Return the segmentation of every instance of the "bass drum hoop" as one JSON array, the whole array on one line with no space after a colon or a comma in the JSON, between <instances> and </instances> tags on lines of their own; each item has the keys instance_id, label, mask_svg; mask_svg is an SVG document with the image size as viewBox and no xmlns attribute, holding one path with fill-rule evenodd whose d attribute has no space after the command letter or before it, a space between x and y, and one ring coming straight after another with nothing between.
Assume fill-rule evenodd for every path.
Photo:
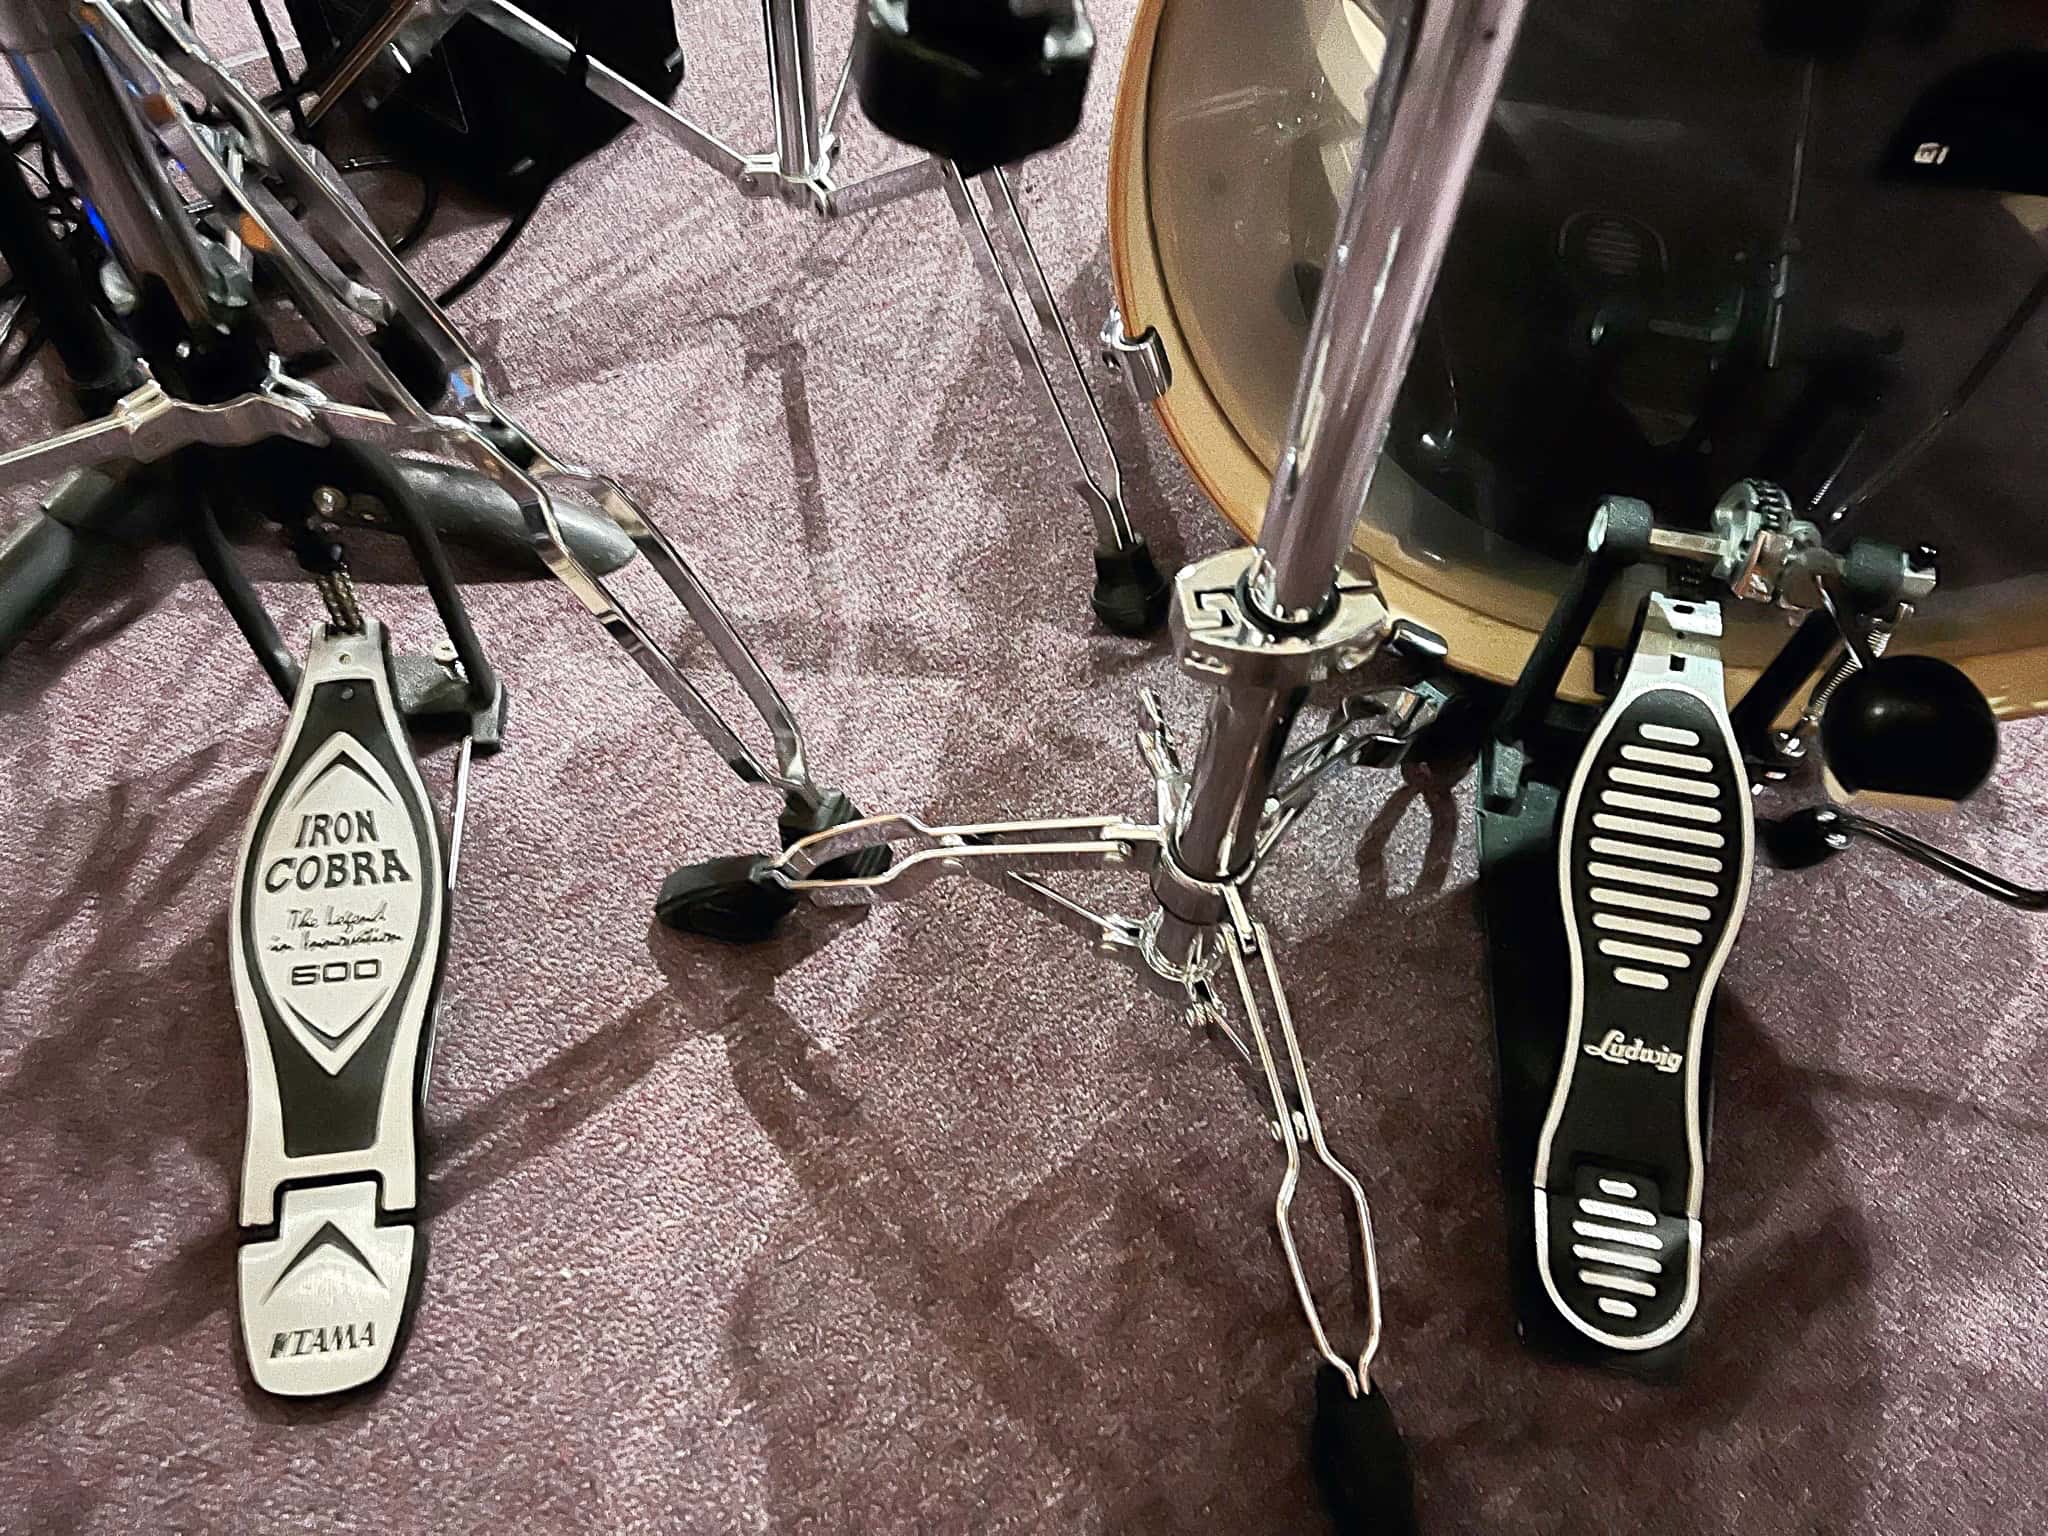
<instances>
[{"instance_id":1,"label":"bass drum hoop","mask_svg":"<svg viewBox=\"0 0 2048 1536\"><path fill-rule=\"evenodd\" d=\"M1272 474L1238 432L1196 367L1169 293L1152 220L1146 153L1149 98L1159 27L1169 0L1141 0L1126 50L1111 130L1107 202L1110 260L1116 301L1129 334L1157 333L1171 371L1172 386L1152 404L1162 427L1202 491L1246 540L1257 538ZM1513 682L1534 644L1539 631L1496 615L1507 604L1488 596L1502 585L1487 573L1420 561L1384 528L1361 519L1352 547L1372 561L1389 609L1443 635L1455 668L1499 683ZM2018 718L2048 711L2048 645L1999 650L1991 641L1918 643L1909 622L1902 631L1903 649L1937 654L1959 666L1982 689L2000 718ZM1597 704L1591 646L1578 648L1558 692L1563 698ZM1384 459L1371 492L1376 505L1415 490L1397 465ZM1730 705L1754 684L1761 666L1731 658L1725 672Z\"/></svg>"}]
</instances>

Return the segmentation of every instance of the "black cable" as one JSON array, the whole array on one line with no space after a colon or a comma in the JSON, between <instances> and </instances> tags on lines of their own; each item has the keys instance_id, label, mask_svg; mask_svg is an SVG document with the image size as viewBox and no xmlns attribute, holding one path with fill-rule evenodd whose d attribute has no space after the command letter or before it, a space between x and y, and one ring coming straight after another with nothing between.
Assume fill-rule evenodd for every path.
<instances>
[{"instance_id":1,"label":"black cable","mask_svg":"<svg viewBox=\"0 0 2048 1536\"><path fill-rule=\"evenodd\" d=\"M524 207L514 214L509 223L472 267L436 296L435 303L444 308L451 306L472 291L506 256L524 233L544 201L547 188L543 187Z\"/></svg>"},{"instance_id":2,"label":"black cable","mask_svg":"<svg viewBox=\"0 0 2048 1536\"><path fill-rule=\"evenodd\" d=\"M464 298L500 264L525 232L541 206L547 189L543 187L526 205L513 214L509 222L472 266L434 297L435 304L444 310ZM296 376L330 365L335 360L330 350L323 345L294 355L286 361L287 370ZM423 185L433 185L423 176Z\"/></svg>"},{"instance_id":3,"label":"black cable","mask_svg":"<svg viewBox=\"0 0 2048 1536\"><path fill-rule=\"evenodd\" d=\"M292 76L265 0L248 0L249 9L267 55L285 107L297 136L310 142L309 126L305 118L297 82Z\"/></svg>"},{"instance_id":4,"label":"black cable","mask_svg":"<svg viewBox=\"0 0 2048 1536\"><path fill-rule=\"evenodd\" d=\"M419 182L421 189L420 205L411 222L390 241L393 252L402 253L416 246L424 237L438 211L441 190L439 178L429 171L392 155L379 154L352 157L341 162L337 168L343 176L381 172L396 172Z\"/></svg>"},{"instance_id":5,"label":"black cable","mask_svg":"<svg viewBox=\"0 0 2048 1536\"><path fill-rule=\"evenodd\" d=\"M43 181L45 190L34 202L68 240L75 232L83 211L57 175L50 146L38 122L5 142L5 148L27 174ZM9 271L0 283L0 304L15 300L15 306L0 334L0 391L19 382L47 342L47 334L26 296L21 280ZM41 149L41 165L29 159L27 151ZM18 341L22 344L11 358L7 355Z\"/></svg>"}]
</instances>

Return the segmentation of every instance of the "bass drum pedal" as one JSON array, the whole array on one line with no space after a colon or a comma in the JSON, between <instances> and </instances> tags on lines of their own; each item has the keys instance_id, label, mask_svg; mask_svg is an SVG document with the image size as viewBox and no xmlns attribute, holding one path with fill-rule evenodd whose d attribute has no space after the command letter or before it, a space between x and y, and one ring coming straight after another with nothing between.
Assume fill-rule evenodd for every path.
<instances>
[{"instance_id":1,"label":"bass drum pedal","mask_svg":"<svg viewBox=\"0 0 2048 1536\"><path fill-rule=\"evenodd\" d=\"M1714 992L1744 916L1755 861L1751 771L1782 776L1806 756L1785 746L1774 724L1811 683L1813 715L1853 668L1894 668L1869 654L1936 586L1931 554L1861 539L1834 553L1779 486L1745 479L1718 501L1706 531L1659 525L1646 503L1609 496L1590 522L1585 551L1480 750L1479 869L1499 1084L1500 1127L1517 1319L1526 1341L1547 1351L1659 1378L1677 1373L1701 1300L1703 1195L1711 1125ZM1613 697L1598 713L1557 696L1568 668L1621 574L1648 563L1666 568L1645 596ZM1731 713L1721 659L1724 601L1748 601L1807 616ZM1973 786L1989 768L1983 751L1958 753L1937 778ZM1886 687L1888 700L1917 700L1907 677ZM1937 692L1956 713L1954 681ZM1721 590L1722 599L1671 594Z\"/></svg>"},{"instance_id":2,"label":"bass drum pedal","mask_svg":"<svg viewBox=\"0 0 2048 1536\"><path fill-rule=\"evenodd\" d=\"M386 630L368 619L355 633L323 625L314 637L282 747L263 786L240 851L230 921L232 981L247 1065L248 1115L239 1206L238 1290L241 1331L254 1381L264 1392L293 1397L331 1394L372 1383L388 1371L410 1318L426 1251L418 1226L420 1115L431 1055L435 1004L446 954L448 879L440 834L399 713Z\"/></svg>"},{"instance_id":3,"label":"bass drum pedal","mask_svg":"<svg viewBox=\"0 0 2048 1536\"><path fill-rule=\"evenodd\" d=\"M1588 742L1569 785L1558 830L1558 885L1569 957L1570 998L1563 1052L1535 1153L1533 1218L1536 1266L1546 1297L1570 1326L1604 1349L1640 1352L1671 1342L1698 1309L1706 1145L1707 1031L1713 992L1743 916L1752 874L1754 830L1747 780L1726 705L1719 648L1722 626L1719 603L1648 595L1635 646L1618 691Z\"/></svg>"}]
</instances>

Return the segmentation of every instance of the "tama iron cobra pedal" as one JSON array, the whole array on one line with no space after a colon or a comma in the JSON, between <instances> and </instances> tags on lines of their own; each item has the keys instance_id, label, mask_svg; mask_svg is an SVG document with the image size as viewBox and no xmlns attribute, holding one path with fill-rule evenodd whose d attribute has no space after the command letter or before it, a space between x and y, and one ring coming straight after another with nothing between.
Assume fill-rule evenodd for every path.
<instances>
[{"instance_id":1,"label":"tama iron cobra pedal","mask_svg":"<svg viewBox=\"0 0 2048 1536\"><path fill-rule=\"evenodd\" d=\"M258 1387L287 1396L326 1394L370 1383L391 1365L420 1272L418 1125L470 757L499 743L504 698L464 611L434 528L468 519L416 472L433 455L458 461L514 507L525 543L744 782L774 795L786 843L859 814L810 776L795 717L704 581L618 482L565 463L496 405L485 367L315 151L292 139L162 0L0 0L0 40L86 205L100 212L91 272L59 251L16 265L37 242L0 236L15 271L33 271L36 309L74 334L59 349L75 382L92 376L100 415L41 442L0 452L0 485L96 474L120 492L169 499L175 525L294 714L242 850L232 912L233 982L249 1056L251 1111L240 1208L242 1330ZM400 655L360 607L329 522L370 501L410 542L448 640L431 658ZM280 525L321 592L328 617L301 668L234 557L215 511L248 506ZM759 717L756 752L686 670L680 657L583 556L622 541L647 565ZM453 720L464 737L445 849L400 721ZM280 363L267 313L292 309L368 401L335 399ZM613 538L593 545L570 528L562 493L585 496ZM94 294L107 286L137 297L110 317ZM190 207L171 166L205 199Z\"/></svg>"},{"instance_id":2,"label":"tama iron cobra pedal","mask_svg":"<svg viewBox=\"0 0 2048 1536\"><path fill-rule=\"evenodd\" d=\"M320 1395L364 1385L387 1370L417 1294L426 1238L414 1225L420 1185L419 1135L457 848L452 834L446 851L398 709L388 637L380 622L326 623L315 634L282 748L262 788L238 860L229 927L233 989L244 1043L249 1098L238 1219L242 1232L237 1271L241 1332L256 1385L280 1396Z\"/></svg>"},{"instance_id":3,"label":"tama iron cobra pedal","mask_svg":"<svg viewBox=\"0 0 2048 1536\"><path fill-rule=\"evenodd\" d=\"M1767 709L1766 726L1824 658L1822 643L1888 630L1935 586L1931 557L1868 541L1834 555L1776 486L1752 479L1728 492L1704 534L1659 527L1643 502L1613 497L1594 516L1584 557L1482 749L1481 877L1501 1082L1509 1209L1517 1229L1518 1308L1525 1336L1568 1354L1655 1372L1670 1368L1700 1305L1714 990L1742 922L1753 871L1752 757L1728 708L1721 655L1723 604L1712 592L1810 614L1777 666L1760 679L1745 718ZM1641 598L1634 635L1609 702L1590 726L1555 703L1555 691L1594 614L1621 571L1653 560L1668 573Z\"/></svg>"}]
</instances>

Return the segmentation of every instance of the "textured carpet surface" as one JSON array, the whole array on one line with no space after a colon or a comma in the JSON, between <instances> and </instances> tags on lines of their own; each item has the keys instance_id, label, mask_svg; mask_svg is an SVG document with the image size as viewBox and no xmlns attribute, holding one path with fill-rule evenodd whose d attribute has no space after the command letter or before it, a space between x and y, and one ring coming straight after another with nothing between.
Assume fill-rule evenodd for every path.
<instances>
[{"instance_id":1,"label":"textured carpet surface","mask_svg":"<svg viewBox=\"0 0 2048 1536\"><path fill-rule=\"evenodd\" d=\"M1277 1162L1224 1058L1061 933L973 884L864 916L811 916L743 954L650 929L650 896L675 861L762 844L767 818L561 589L483 581L472 603L514 693L510 746L477 768L429 1108L431 1257L414 1337L387 1391L331 1409L284 1408L247 1388L233 1341L231 1225L244 1096L225 945L225 900L238 832L277 742L283 713L186 556L159 549L104 567L0 667L0 1530L67 1531L1275 1532L1320 1529L1303 1460L1310 1355L1268 1228ZM2041 1346L2048 986L2036 923L1866 854L1805 877L1763 874L1727 978L1703 1323L1688 1379L1656 1387L1543 1362L1518 1346L1508 1311L1468 783L1357 775L1327 795L1264 888L1332 1133L1374 1192L1390 1322L1382 1373L1412 1440L1427 1528L1442 1532L2037 1532L2048 1527L2048 1369ZM826 226L738 197L670 147L633 134L567 178L512 258L459 312L536 431L634 488L717 585L804 717L816 766L866 804L952 819L1143 808L1131 728L1145 683L1192 729L1198 701L1159 649L1108 638L1085 622L1086 534L941 201ZM1057 288L1089 329L1107 302L1102 160L1112 94L1101 81L1082 137L1033 172L1029 207ZM688 16L696 110L764 141L750 8L721 0ZM1152 423L1115 404L1135 511L1173 558L1225 539ZM2037 876L2044 737L2016 730L1996 785L1945 833ZM416 646L432 633L400 563L360 545L370 601ZM457 213L418 262L442 278L479 251L489 229ZM1120 51L1132 5L1097 6L1106 60ZM302 633L315 612L303 586L266 586ZM7 400L10 434L46 415L32 383ZM237 50L247 27L222 0L201 14ZM1335 1292L1339 1246L1318 1232L1310 1260ZM889 153L862 129L849 155Z\"/></svg>"}]
</instances>

